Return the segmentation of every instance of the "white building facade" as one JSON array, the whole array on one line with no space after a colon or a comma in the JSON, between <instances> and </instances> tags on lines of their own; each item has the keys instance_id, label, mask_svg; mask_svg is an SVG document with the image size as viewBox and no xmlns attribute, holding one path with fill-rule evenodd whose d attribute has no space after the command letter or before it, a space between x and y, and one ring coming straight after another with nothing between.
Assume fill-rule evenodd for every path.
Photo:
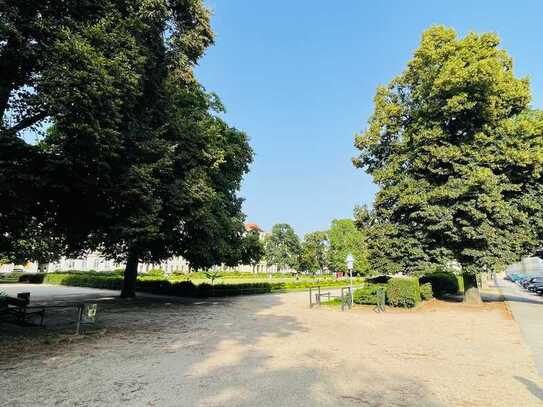
<instances>
[{"instance_id":1,"label":"white building facade","mask_svg":"<svg viewBox=\"0 0 543 407\"><path fill-rule=\"evenodd\" d=\"M43 267L43 271L47 272L70 271L85 271L108 272L116 270L124 270L125 264L106 259L99 252L92 252L87 255L79 258L61 258L58 262L49 263ZM160 269L168 274L175 273L188 273L191 271L189 263L183 257L174 257L158 264L146 263L140 263L138 266L138 273L146 273L153 269ZM262 259L258 264L254 265L245 264L234 267L218 266L214 266L213 269L220 269L226 271L236 271L250 273L291 273L296 271L292 269L281 269L280 271L276 265L269 265ZM4 264L0 266L0 272L8 273L13 271L32 272L38 272L38 263L29 262L24 265ZM247 232L254 231L258 232L260 240L263 240L268 234L260 229L258 225L253 223L245 224L245 228Z\"/></svg>"}]
</instances>

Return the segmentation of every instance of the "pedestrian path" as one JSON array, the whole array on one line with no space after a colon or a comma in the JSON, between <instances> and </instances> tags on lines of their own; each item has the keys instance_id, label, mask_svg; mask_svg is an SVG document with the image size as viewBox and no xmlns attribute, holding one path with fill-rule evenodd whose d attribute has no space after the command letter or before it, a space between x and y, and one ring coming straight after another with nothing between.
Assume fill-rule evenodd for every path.
<instances>
[{"instance_id":1,"label":"pedestrian path","mask_svg":"<svg viewBox=\"0 0 543 407\"><path fill-rule=\"evenodd\" d=\"M523 336L533 355L536 367L540 375L543 376L543 297L531 292L524 290L514 283L498 278L497 285L501 290L506 301L515 319L519 325Z\"/></svg>"}]
</instances>

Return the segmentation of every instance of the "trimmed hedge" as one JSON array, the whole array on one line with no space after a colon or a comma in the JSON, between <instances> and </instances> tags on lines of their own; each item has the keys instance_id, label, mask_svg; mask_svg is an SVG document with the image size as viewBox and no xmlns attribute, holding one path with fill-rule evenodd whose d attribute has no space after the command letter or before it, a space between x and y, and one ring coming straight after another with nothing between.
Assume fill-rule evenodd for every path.
<instances>
[{"instance_id":1,"label":"trimmed hedge","mask_svg":"<svg viewBox=\"0 0 543 407\"><path fill-rule=\"evenodd\" d=\"M369 284L387 284L392 277L384 275L378 275L380 276L371 277L366 279L366 282Z\"/></svg>"},{"instance_id":2,"label":"trimmed hedge","mask_svg":"<svg viewBox=\"0 0 543 407\"><path fill-rule=\"evenodd\" d=\"M389 305L397 307L405 307L410 308L415 306L420 302L421 298L419 283L416 278L391 278L388 283L386 293L387 301Z\"/></svg>"},{"instance_id":3,"label":"trimmed hedge","mask_svg":"<svg viewBox=\"0 0 543 407\"><path fill-rule=\"evenodd\" d=\"M422 300L429 300L433 298L433 292L431 283L425 283L421 285L420 286L420 292Z\"/></svg>"},{"instance_id":4,"label":"trimmed hedge","mask_svg":"<svg viewBox=\"0 0 543 407\"><path fill-rule=\"evenodd\" d=\"M384 289L386 290L386 284L373 284L356 290L355 290L353 294L353 302L357 304L376 305L378 301L378 298L377 294L379 290Z\"/></svg>"},{"instance_id":5,"label":"trimmed hedge","mask_svg":"<svg viewBox=\"0 0 543 407\"><path fill-rule=\"evenodd\" d=\"M463 275L457 275L456 278L457 278L458 286L458 292L460 293L464 293L464 282Z\"/></svg>"},{"instance_id":6,"label":"trimmed hedge","mask_svg":"<svg viewBox=\"0 0 543 407\"><path fill-rule=\"evenodd\" d=\"M143 275L138 278L136 285L136 291L175 296L194 297L214 297L269 293L289 289L300 289L321 286L345 286L345 281L337 280L319 282L315 281L263 282L229 284L218 284L212 285L205 283L196 285L189 280L176 281L152 278L152 276ZM121 290L123 278L120 273L104 273L88 272L86 273L49 273L45 275L45 283L117 290Z\"/></svg>"},{"instance_id":7,"label":"trimmed hedge","mask_svg":"<svg viewBox=\"0 0 543 407\"><path fill-rule=\"evenodd\" d=\"M24 274L20 276L18 281L21 282L36 284L42 284L46 275L43 273L24 273Z\"/></svg>"},{"instance_id":8,"label":"trimmed hedge","mask_svg":"<svg viewBox=\"0 0 543 407\"><path fill-rule=\"evenodd\" d=\"M430 283L432 287L433 293L436 297L441 297L447 294L457 294L459 290L458 280L455 274L447 272L435 272L426 274L420 277L419 282L422 286L422 284Z\"/></svg>"},{"instance_id":9,"label":"trimmed hedge","mask_svg":"<svg viewBox=\"0 0 543 407\"><path fill-rule=\"evenodd\" d=\"M44 273L27 273L13 272L11 273L0 273L0 283L28 283L39 284L43 283L45 275Z\"/></svg>"}]
</instances>

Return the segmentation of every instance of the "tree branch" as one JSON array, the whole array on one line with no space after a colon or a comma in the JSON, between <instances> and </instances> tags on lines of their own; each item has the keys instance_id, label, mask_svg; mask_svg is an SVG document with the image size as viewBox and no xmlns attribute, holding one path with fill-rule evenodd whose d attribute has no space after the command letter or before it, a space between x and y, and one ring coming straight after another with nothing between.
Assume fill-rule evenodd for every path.
<instances>
[{"instance_id":1,"label":"tree branch","mask_svg":"<svg viewBox=\"0 0 543 407\"><path fill-rule=\"evenodd\" d=\"M23 118L20 122L13 126L7 129L7 132L12 133L16 133L34 125L48 116L46 112L41 112L31 116Z\"/></svg>"}]
</instances>

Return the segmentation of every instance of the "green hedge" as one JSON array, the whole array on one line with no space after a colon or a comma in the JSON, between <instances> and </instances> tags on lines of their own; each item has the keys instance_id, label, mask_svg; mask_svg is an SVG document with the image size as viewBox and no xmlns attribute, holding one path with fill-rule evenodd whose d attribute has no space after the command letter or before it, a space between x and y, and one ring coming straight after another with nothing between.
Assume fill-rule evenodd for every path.
<instances>
[{"instance_id":1,"label":"green hedge","mask_svg":"<svg viewBox=\"0 0 543 407\"><path fill-rule=\"evenodd\" d=\"M387 301L389 305L397 307L406 307L408 308L416 306L420 302L421 298L419 283L416 278L393 278L389 280L387 287L386 294Z\"/></svg>"},{"instance_id":2,"label":"green hedge","mask_svg":"<svg viewBox=\"0 0 543 407\"><path fill-rule=\"evenodd\" d=\"M426 274L420 277L419 282L422 286L422 284L430 283L432 287L433 293L436 297L441 297L447 294L457 294L459 290L459 286L457 277L455 274L447 272L435 272Z\"/></svg>"},{"instance_id":3,"label":"green hedge","mask_svg":"<svg viewBox=\"0 0 543 407\"><path fill-rule=\"evenodd\" d=\"M425 283L421 285L420 286L420 292L422 300L429 300L433 298L433 292L431 283Z\"/></svg>"},{"instance_id":4,"label":"green hedge","mask_svg":"<svg viewBox=\"0 0 543 407\"><path fill-rule=\"evenodd\" d=\"M29 273L13 272L11 273L0 273L0 283L28 283L41 284L44 280L45 274L41 273Z\"/></svg>"},{"instance_id":5,"label":"green hedge","mask_svg":"<svg viewBox=\"0 0 543 407\"><path fill-rule=\"evenodd\" d=\"M189 281L173 281L161 279L154 279L149 276L142 276L137 280L136 291L166 295L196 297L212 297L268 293L290 289L300 289L321 286L345 286L345 280L320 282L314 281L262 282L231 284L218 284L212 285L204 283L196 285ZM45 275L45 283L117 290L121 290L123 278L120 273L100 273L92 272L82 273L76 272L74 273L49 273Z\"/></svg>"},{"instance_id":6,"label":"green hedge","mask_svg":"<svg viewBox=\"0 0 543 407\"><path fill-rule=\"evenodd\" d=\"M457 278L458 286L458 292L460 293L464 293L464 282L463 275L457 275L456 278Z\"/></svg>"},{"instance_id":7,"label":"green hedge","mask_svg":"<svg viewBox=\"0 0 543 407\"><path fill-rule=\"evenodd\" d=\"M376 305L378 301L378 297L377 294L379 290L384 289L386 290L386 284L374 284L355 290L353 294L353 302L357 304L361 304Z\"/></svg>"},{"instance_id":8,"label":"green hedge","mask_svg":"<svg viewBox=\"0 0 543 407\"><path fill-rule=\"evenodd\" d=\"M387 284L388 282L392 277L384 275L380 275L378 276L370 277L366 279L366 282L369 284Z\"/></svg>"}]
</instances>

